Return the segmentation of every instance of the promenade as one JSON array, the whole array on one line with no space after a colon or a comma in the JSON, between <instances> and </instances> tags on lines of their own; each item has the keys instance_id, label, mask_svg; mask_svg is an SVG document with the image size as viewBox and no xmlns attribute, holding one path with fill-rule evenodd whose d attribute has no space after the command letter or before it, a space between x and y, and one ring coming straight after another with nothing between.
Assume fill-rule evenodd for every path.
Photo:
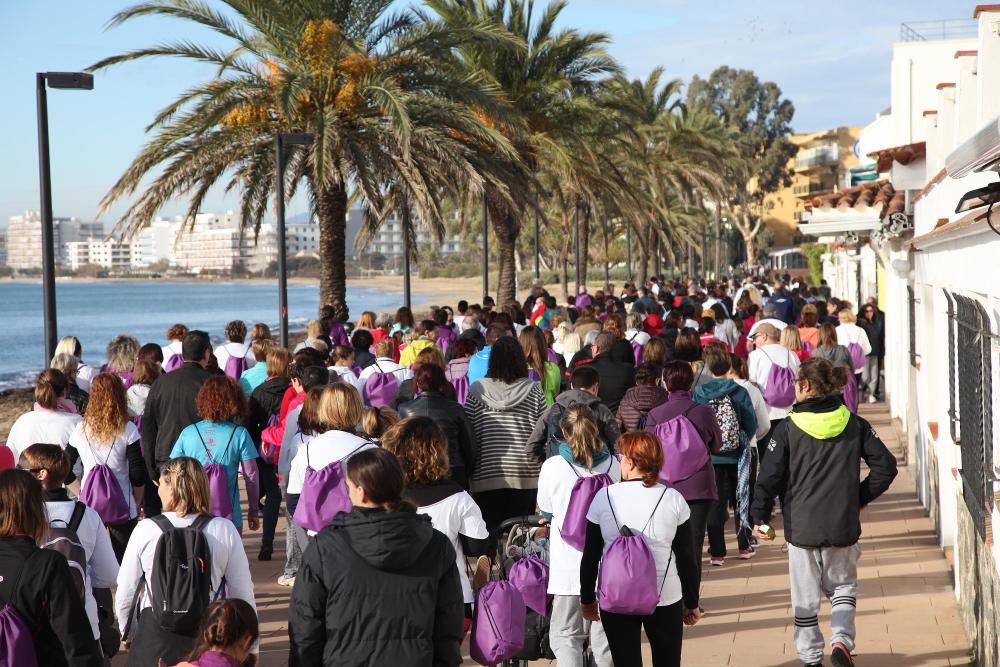
<instances>
[{"instance_id":1,"label":"promenade","mask_svg":"<svg viewBox=\"0 0 1000 667\"><path fill-rule=\"evenodd\" d=\"M863 528L857 625L858 633L856 664L865 667L943 667L970 664L969 644L959 620L949 568L928 521L915 498L913 480L906 465L903 436L893 426L882 404L865 405L860 409L900 461L900 473L890 490L862 514ZM707 612L699 625L685 630L683 665L687 667L792 667L800 664L794 652L786 557L779 520L774 522L779 534L775 542L761 547L756 558L748 562L728 558L725 565L715 569L705 564L702 603ZM256 561L260 533L247 533L245 542L255 582L261 623L261 666L274 667L287 665L287 607L290 590L274 583L283 569L283 544L276 544L276 560L266 564ZM828 634L829 606L825 603L820 618L824 633ZM730 554L736 554L735 541L731 539ZM279 525L279 535L284 535L283 523Z\"/></svg>"}]
</instances>

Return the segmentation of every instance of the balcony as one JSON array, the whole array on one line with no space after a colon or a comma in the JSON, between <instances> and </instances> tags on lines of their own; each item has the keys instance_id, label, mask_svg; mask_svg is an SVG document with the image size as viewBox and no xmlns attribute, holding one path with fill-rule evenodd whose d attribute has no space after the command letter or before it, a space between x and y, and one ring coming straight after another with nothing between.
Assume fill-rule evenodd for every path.
<instances>
[{"instance_id":1,"label":"balcony","mask_svg":"<svg viewBox=\"0 0 1000 667\"><path fill-rule=\"evenodd\" d=\"M953 39L974 37L978 36L978 21L974 19L945 19L902 23L900 27L900 42L906 42Z\"/></svg>"},{"instance_id":2,"label":"balcony","mask_svg":"<svg viewBox=\"0 0 1000 667\"><path fill-rule=\"evenodd\" d=\"M807 184L797 185L793 187L793 193L795 196L802 197L811 196L833 190L833 186L821 181L812 181Z\"/></svg>"},{"instance_id":3,"label":"balcony","mask_svg":"<svg viewBox=\"0 0 1000 667\"><path fill-rule=\"evenodd\" d=\"M839 163L839 145L835 144L828 144L806 149L800 150L796 157L795 164L795 170L800 171L828 165L835 165Z\"/></svg>"}]
</instances>

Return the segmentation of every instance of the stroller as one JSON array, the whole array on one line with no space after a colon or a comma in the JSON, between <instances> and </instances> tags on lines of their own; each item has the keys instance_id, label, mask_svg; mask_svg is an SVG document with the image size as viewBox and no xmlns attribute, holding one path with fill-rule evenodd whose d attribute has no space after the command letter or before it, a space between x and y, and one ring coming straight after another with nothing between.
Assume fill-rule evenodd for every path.
<instances>
[{"instance_id":1,"label":"stroller","mask_svg":"<svg viewBox=\"0 0 1000 667\"><path fill-rule=\"evenodd\" d=\"M507 578L514 563L521 558L533 556L547 562L549 558L547 539L548 527L542 523L543 517L527 515L506 519L493 531L491 538L495 545L494 553L490 555L491 566L490 575L491 580L503 580ZM551 660L556 659L549 646L549 619L529 609L526 615L525 644L521 651L512 658L502 663L503 667L526 667L529 661L546 659Z\"/></svg>"}]
</instances>

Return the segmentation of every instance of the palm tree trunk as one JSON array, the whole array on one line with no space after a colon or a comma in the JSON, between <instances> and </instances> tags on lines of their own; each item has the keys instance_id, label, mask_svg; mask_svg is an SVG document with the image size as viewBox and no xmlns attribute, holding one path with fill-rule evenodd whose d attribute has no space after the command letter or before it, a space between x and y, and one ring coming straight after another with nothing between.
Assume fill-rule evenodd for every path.
<instances>
[{"instance_id":1,"label":"palm tree trunk","mask_svg":"<svg viewBox=\"0 0 1000 667\"><path fill-rule=\"evenodd\" d=\"M638 245L640 255L639 278L640 286L645 285L648 279L649 273L650 251L650 246L644 239L644 234L640 232L639 237L641 241Z\"/></svg>"},{"instance_id":2,"label":"palm tree trunk","mask_svg":"<svg viewBox=\"0 0 1000 667\"><path fill-rule=\"evenodd\" d=\"M320 232L319 252L320 260L320 305L331 305L334 309L335 317L345 322L349 315L346 299L346 221L348 201L347 191L342 183L314 188L316 199L316 214Z\"/></svg>"},{"instance_id":3,"label":"palm tree trunk","mask_svg":"<svg viewBox=\"0 0 1000 667\"><path fill-rule=\"evenodd\" d=\"M496 301L498 306L515 303L517 299L515 275L515 258L516 242L519 230L516 219L511 213L503 216L494 216L495 223L494 228L498 243L498 262L499 276Z\"/></svg>"},{"instance_id":4,"label":"palm tree trunk","mask_svg":"<svg viewBox=\"0 0 1000 667\"><path fill-rule=\"evenodd\" d=\"M589 252L590 232L590 208L589 206L584 209L581 221L580 237L581 247L581 266L580 271L582 286L586 286L588 281L588 270L590 256Z\"/></svg>"}]
</instances>

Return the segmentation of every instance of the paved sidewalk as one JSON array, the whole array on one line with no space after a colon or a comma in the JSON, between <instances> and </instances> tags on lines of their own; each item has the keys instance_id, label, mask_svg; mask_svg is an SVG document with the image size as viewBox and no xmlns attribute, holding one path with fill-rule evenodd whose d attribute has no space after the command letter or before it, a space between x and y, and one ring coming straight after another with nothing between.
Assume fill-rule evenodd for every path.
<instances>
[{"instance_id":1,"label":"paved sidewalk","mask_svg":"<svg viewBox=\"0 0 1000 667\"><path fill-rule=\"evenodd\" d=\"M881 405L862 407L862 411L900 460L900 473L889 492L864 511L857 626L858 630L857 664L862 667L919 667L969 665L969 645L960 622L951 585L951 574L926 517L915 500L913 480L904 464L901 440ZM699 626L685 630L684 667L791 667L799 664L794 652L787 568L779 520L775 522L779 537L773 544L762 547L753 561L728 560L722 568L710 568L706 561L702 602L707 612ZM257 602L262 623L261 664L267 667L281 667L287 664L287 608L290 589L275 584L283 568L283 522L279 527L275 562L258 563L259 533L247 533L245 541L257 588ZM829 631L829 605L825 603L819 618L825 634ZM731 538L730 553L736 554L736 544Z\"/></svg>"}]
</instances>

